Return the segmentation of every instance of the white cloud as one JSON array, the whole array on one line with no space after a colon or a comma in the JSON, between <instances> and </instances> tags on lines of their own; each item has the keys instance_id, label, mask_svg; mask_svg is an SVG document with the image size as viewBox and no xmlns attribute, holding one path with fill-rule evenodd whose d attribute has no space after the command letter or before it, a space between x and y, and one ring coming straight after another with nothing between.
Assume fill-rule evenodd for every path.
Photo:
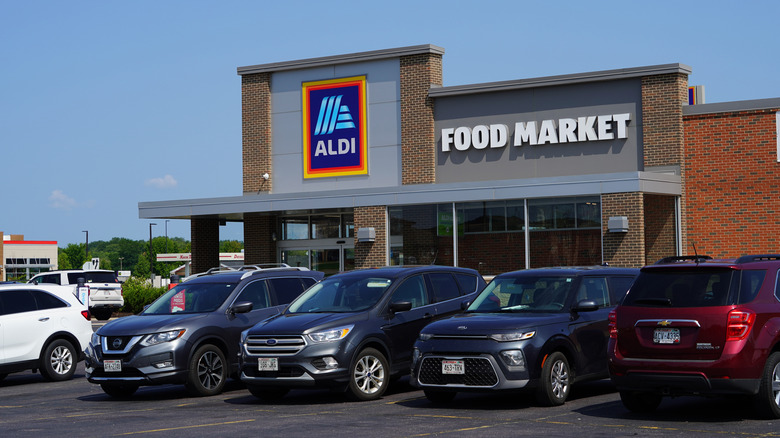
<instances>
[{"instance_id":1,"label":"white cloud","mask_svg":"<svg viewBox=\"0 0 780 438\"><path fill-rule=\"evenodd\" d=\"M49 198L51 202L51 207L58 209L65 210L69 210L73 209L77 205L76 200L66 195L63 191L59 190L53 190Z\"/></svg>"},{"instance_id":2,"label":"white cloud","mask_svg":"<svg viewBox=\"0 0 780 438\"><path fill-rule=\"evenodd\" d=\"M145 185L149 186L153 186L159 188L169 188L177 186L178 183L174 177L167 173L164 177L160 178L152 178L145 181Z\"/></svg>"}]
</instances>

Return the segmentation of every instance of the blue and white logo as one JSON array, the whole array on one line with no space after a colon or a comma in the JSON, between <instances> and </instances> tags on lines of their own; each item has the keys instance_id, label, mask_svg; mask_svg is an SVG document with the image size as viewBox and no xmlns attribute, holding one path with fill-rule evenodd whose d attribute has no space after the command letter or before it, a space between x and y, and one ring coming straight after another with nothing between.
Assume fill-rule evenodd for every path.
<instances>
[{"instance_id":1,"label":"blue and white logo","mask_svg":"<svg viewBox=\"0 0 780 438\"><path fill-rule=\"evenodd\" d=\"M343 95L333 95L322 99L316 125L314 131L314 135L320 135L331 134L338 129L347 129L356 128L347 105L341 105Z\"/></svg>"}]
</instances>

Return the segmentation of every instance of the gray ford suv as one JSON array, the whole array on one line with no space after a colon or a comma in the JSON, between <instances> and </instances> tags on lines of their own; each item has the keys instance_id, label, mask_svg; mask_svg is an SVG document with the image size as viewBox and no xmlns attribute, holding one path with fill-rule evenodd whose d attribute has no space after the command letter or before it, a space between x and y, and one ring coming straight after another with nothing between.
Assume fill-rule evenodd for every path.
<instances>
[{"instance_id":1,"label":"gray ford suv","mask_svg":"<svg viewBox=\"0 0 780 438\"><path fill-rule=\"evenodd\" d=\"M107 394L118 397L129 397L142 385L152 385L170 383L184 383L192 395L213 395L221 392L228 376L237 372L237 358L240 332L280 311L307 288L323 278L323 273L302 268L269 268L247 267L243 270L212 273L188 280L169 290L138 315L128 316L111 321L96 331L86 351L86 375L89 382L99 384Z\"/></svg>"},{"instance_id":2,"label":"gray ford suv","mask_svg":"<svg viewBox=\"0 0 780 438\"><path fill-rule=\"evenodd\" d=\"M241 377L252 394L262 399L273 399L283 396L291 388L323 387L346 390L348 395L357 400L372 400L382 396L392 377L408 373L412 356L412 346L421 328L429 322L461 311L463 303L471 301L486 284L476 270L432 265L421 267L391 267L353 271L331 276L309 289L292 303L285 312L264 321L241 334Z\"/></svg>"}]
</instances>

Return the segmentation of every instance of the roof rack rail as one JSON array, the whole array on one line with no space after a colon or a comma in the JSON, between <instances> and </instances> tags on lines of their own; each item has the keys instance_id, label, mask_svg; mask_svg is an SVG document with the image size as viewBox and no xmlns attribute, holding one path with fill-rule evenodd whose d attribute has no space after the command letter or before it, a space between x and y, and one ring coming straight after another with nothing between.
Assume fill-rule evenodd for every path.
<instances>
[{"instance_id":1,"label":"roof rack rail","mask_svg":"<svg viewBox=\"0 0 780 438\"><path fill-rule=\"evenodd\" d=\"M712 257L704 255L687 255L685 256L671 256L660 259L654 264L666 264L683 261L692 261L699 262L712 259Z\"/></svg>"},{"instance_id":2,"label":"roof rack rail","mask_svg":"<svg viewBox=\"0 0 780 438\"><path fill-rule=\"evenodd\" d=\"M242 271L251 270L259 270L273 268L290 268L289 264L283 263L268 263L264 264L260 264L246 265L241 266L238 270Z\"/></svg>"},{"instance_id":3,"label":"roof rack rail","mask_svg":"<svg viewBox=\"0 0 780 438\"><path fill-rule=\"evenodd\" d=\"M736 261L736 263L744 263L764 261L775 261L780 260L780 254L762 254L758 255L746 255L739 257Z\"/></svg>"}]
</instances>

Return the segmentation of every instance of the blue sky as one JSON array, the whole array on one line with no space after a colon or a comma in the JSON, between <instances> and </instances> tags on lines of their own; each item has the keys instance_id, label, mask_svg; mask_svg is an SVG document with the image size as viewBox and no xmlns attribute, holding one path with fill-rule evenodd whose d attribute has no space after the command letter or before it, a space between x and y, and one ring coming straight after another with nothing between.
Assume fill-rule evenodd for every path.
<instances>
[{"instance_id":1,"label":"blue sky","mask_svg":"<svg viewBox=\"0 0 780 438\"><path fill-rule=\"evenodd\" d=\"M57 240L60 246L84 242L87 229L90 241L123 237L148 240L150 221L138 219L138 202L241 195L241 95L237 67L430 43L444 48L444 86L449 86L681 62L692 67L689 85L705 85L707 103L780 97L777 19L780 14L780 2L768 1L432 1L197 1L0 1L0 185L3 190L0 229L7 234L23 234L27 240ZM190 222L174 220L167 223L168 236L190 238ZM244 239L240 224L221 228L221 239ZM158 219L153 235L164 235L164 223Z\"/></svg>"}]
</instances>

